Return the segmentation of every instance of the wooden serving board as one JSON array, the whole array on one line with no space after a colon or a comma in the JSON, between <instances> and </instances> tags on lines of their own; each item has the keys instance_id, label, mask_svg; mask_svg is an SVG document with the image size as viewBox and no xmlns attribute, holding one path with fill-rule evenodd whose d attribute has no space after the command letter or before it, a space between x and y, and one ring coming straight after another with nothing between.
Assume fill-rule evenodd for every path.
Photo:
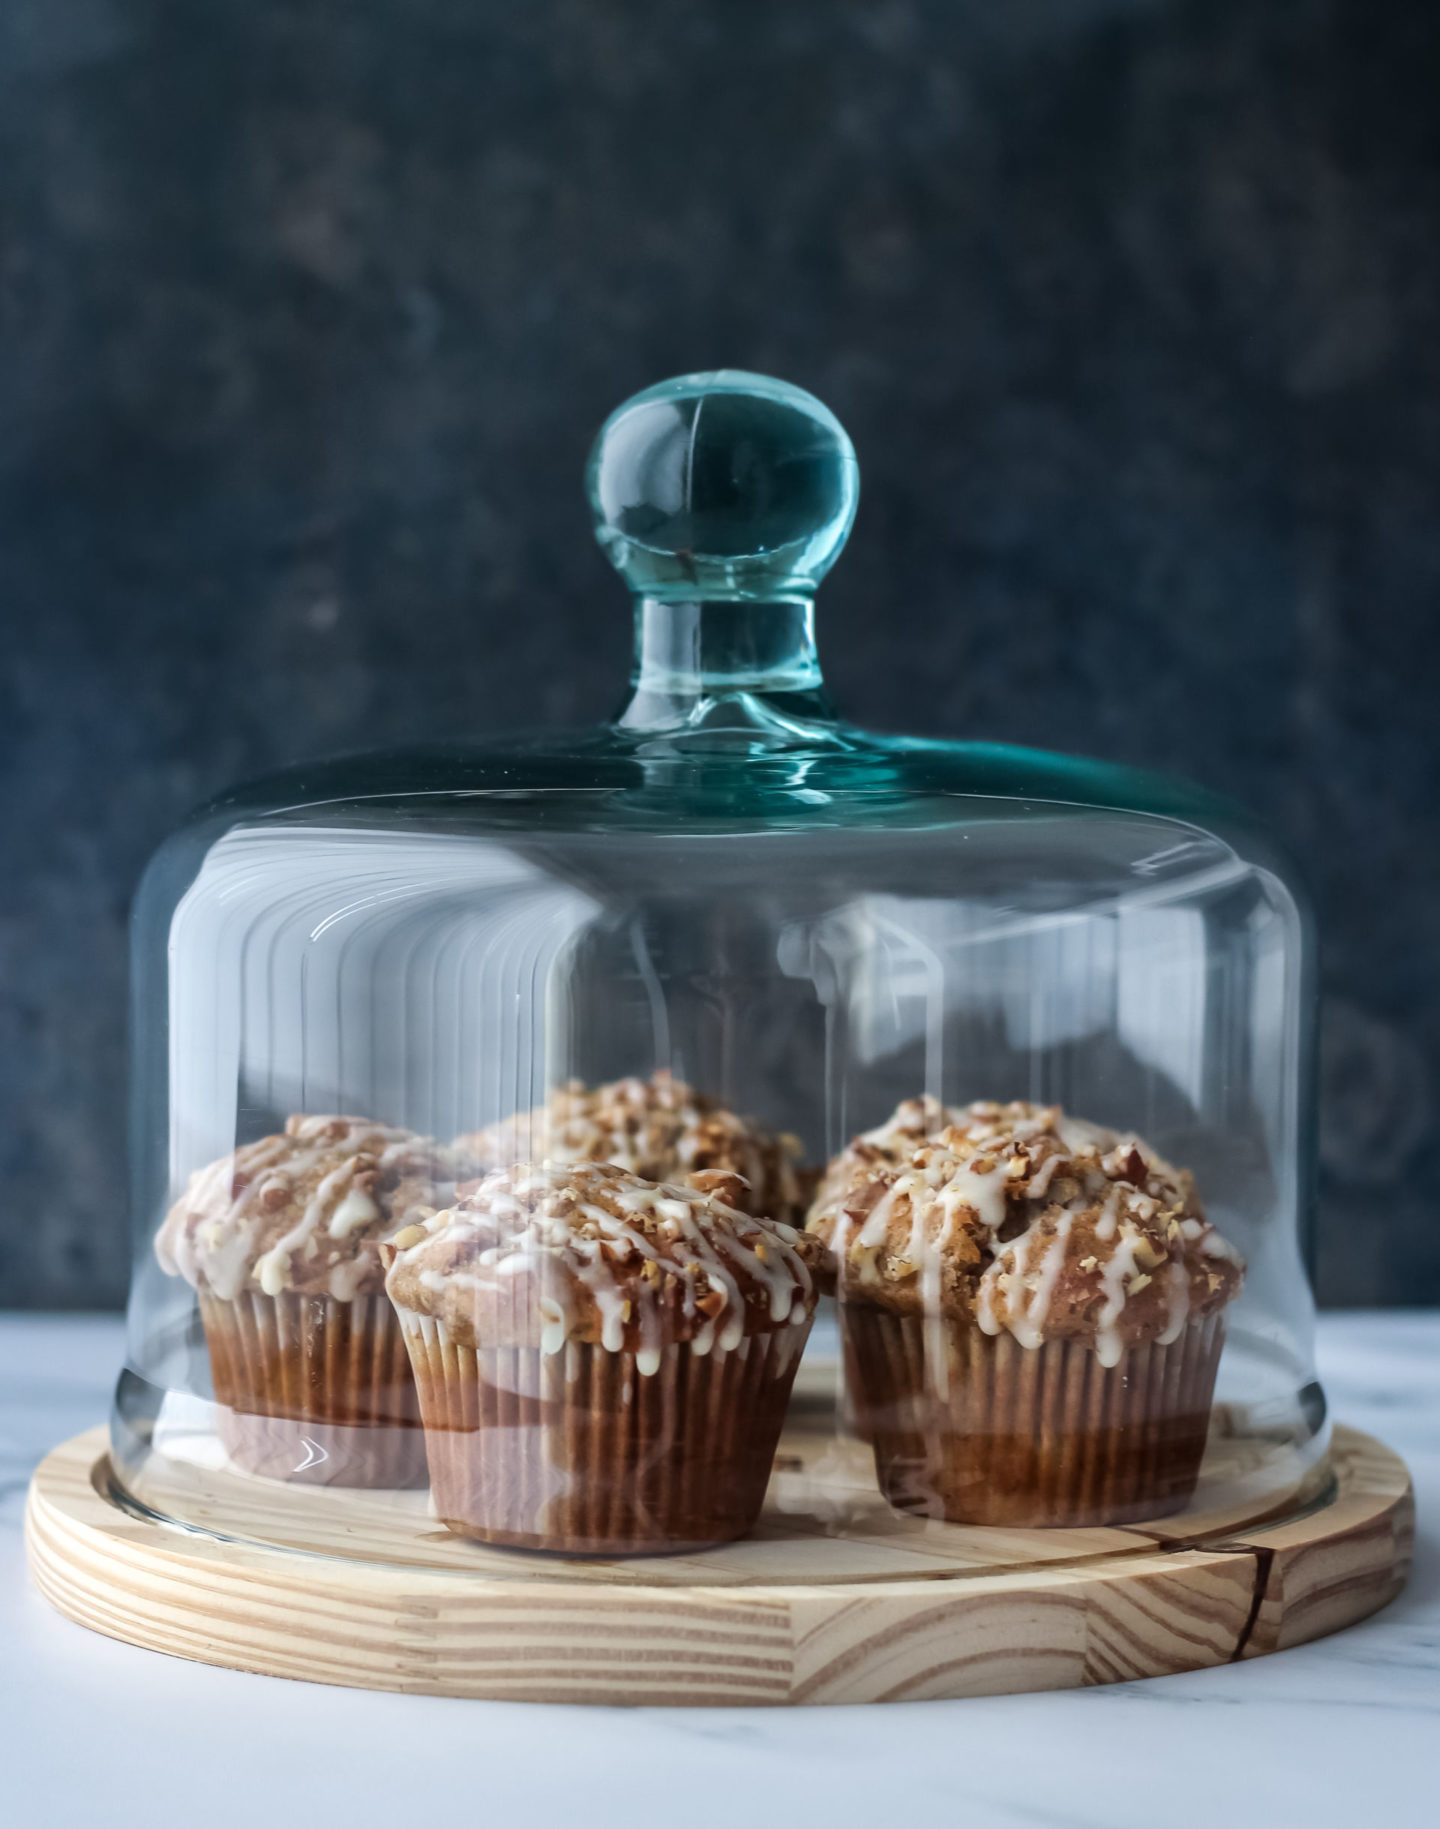
<instances>
[{"instance_id":1,"label":"wooden serving board","mask_svg":"<svg viewBox=\"0 0 1440 1829\"><path fill-rule=\"evenodd\" d=\"M1315 1491L1294 1490L1259 1523L1237 1528L1234 1505L1124 1529L1023 1532L969 1529L894 1517L875 1494L874 1515L853 1508L867 1478L865 1452L806 1421L803 1410L782 1442L765 1517L753 1539L702 1555L595 1563L484 1549L449 1536L427 1513L425 1495L340 1495L197 1469L183 1508L202 1530L165 1523L126 1502L114 1486L103 1428L57 1447L34 1475L26 1511L30 1565L39 1590L65 1615L95 1630L152 1649L242 1670L373 1689L509 1700L690 1705L878 1702L1059 1689L1184 1671L1262 1655L1333 1632L1378 1610L1402 1589L1412 1549L1413 1495L1405 1464L1376 1439L1337 1427L1328 1479ZM815 1495L851 1486L845 1530L827 1525ZM1211 1453L1229 1456L1243 1488L1244 1449L1222 1441Z\"/></svg>"}]
</instances>

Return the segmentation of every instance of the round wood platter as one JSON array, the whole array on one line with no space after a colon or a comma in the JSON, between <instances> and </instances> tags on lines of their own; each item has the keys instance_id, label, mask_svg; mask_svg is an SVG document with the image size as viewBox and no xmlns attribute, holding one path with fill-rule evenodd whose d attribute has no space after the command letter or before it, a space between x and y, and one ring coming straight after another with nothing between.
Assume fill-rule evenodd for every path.
<instances>
[{"instance_id":1,"label":"round wood platter","mask_svg":"<svg viewBox=\"0 0 1440 1829\"><path fill-rule=\"evenodd\" d=\"M1185 1671L1255 1657L1328 1634L1379 1610L1402 1589L1412 1549L1414 1497L1405 1464L1378 1440L1340 1426L1334 1433L1330 1478L1317 1493L1294 1493L1260 1523L1237 1529L1234 1509L1185 1514L1151 1526L1065 1531L985 1531L894 1517L875 1493L874 1513L831 1533L801 1487L816 1455L852 1457L838 1475L860 1489L869 1455L803 1422L783 1440L765 1516L753 1539L702 1555L594 1563L483 1549L451 1537L426 1513L423 1495L343 1495L197 1471L185 1510L209 1530L170 1525L125 1502L112 1481L106 1431L96 1428L55 1449L34 1475L26 1513L30 1565L39 1590L66 1616L107 1635L175 1655L247 1671L371 1689L506 1700L671 1705L833 1704L946 1698L1068 1688Z\"/></svg>"}]
</instances>

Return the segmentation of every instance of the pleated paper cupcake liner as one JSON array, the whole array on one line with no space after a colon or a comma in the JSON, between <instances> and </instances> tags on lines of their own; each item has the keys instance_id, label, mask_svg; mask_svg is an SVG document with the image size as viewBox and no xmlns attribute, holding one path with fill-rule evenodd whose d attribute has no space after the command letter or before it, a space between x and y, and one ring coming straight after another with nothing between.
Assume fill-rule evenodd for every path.
<instances>
[{"instance_id":1,"label":"pleated paper cupcake liner","mask_svg":"<svg viewBox=\"0 0 1440 1829\"><path fill-rule=\"evenodd\" d=\"M535 1348L480 1348L458 1344L434 1317L401 1311L418 1387L436 1511L451 1530L482 1541L571 1554L631 1554L704 1548L739 1537L752 1528L760 1513L790 1393L810 1324L749 1336L732 1350L696 1354L687 1342L663 1348L657 1370L642 1374L635 1354L573 1344L552 1355Z\"/></svg>"},{"instance_id":2,"label":"pleated paper cupcake liner","mask_svg":"<svg viewBox=\"0 0 1440 1829\"><path fill-rule=\"evenodd\" d=\"M961 1523L1018 1527L1113 1525L1164 1516L1184 1508L1194 1492L1208 1433L1214 1386L1224 1335L1223 1312L1191 1322L1172 1345L1133 1345L1115 1367L1103 1367L1093 1349L1077 1341L1053 1340L1029 1350L1008 1334L990 1337L972 1325L898 1316L858 1300L840 1307L848 1381L860 1433L873 1445L878 1483L895 1508Z\"/></svg>"},{"instance_id":3,"label":"pleated paper cupcake liner","mask_svg":"<svg viewBox=\"0 0 1440 1829\"><path fill-rule=\"evenodd\" d=\"M209 1351L222 1440L233 1461L248 1472L310 1484L387 1489L424 1486L426 1466L417 1399L402 1330L387 1299L379 1295L342 1302L327 1296L246 1294L230 1302L202 1293L200 1303Z\"/></svg>"}]
</instances>

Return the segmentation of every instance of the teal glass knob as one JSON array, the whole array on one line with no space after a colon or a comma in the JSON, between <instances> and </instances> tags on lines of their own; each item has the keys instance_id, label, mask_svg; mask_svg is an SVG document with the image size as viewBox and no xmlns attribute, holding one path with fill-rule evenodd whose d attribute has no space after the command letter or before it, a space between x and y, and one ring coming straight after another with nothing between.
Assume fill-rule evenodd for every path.
<instances>
[{"instance_id":1,"label":"teal glass knob","mask_svg":"<svg viewBox=\"0 0 1440 1829\"><path fill-rule=\"evenodd\" d=\"M667 380L627 400L603 424L590 455L586 479L598 541L636 596L672 603L703 601L808 601L843 546L857 510L859 480L856 454L842 425L822 402L798 387L762 375L724 370Z\"/></svg>"}]
</instances>

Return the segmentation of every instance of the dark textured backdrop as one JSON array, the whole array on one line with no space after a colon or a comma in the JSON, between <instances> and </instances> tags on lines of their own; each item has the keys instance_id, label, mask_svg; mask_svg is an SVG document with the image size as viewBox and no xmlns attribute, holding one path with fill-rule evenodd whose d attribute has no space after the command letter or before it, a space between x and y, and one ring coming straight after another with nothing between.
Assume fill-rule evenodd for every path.
<instances>
[{"instance_id":1,"label":"dark textured backdrop","mask_svg":"<svg viewBox=\"0 0 1440 1829\"><path fill-rule=\"evenodd\" d=\"M623 670L628 618L588 534L578 475L593 425L619 397L659 375L720 363L772 370L816 389L846 418L862 454L865 500L849 557L823 594L823 654L845 709L877 725L1017 739L1187 772L1260 808L1308 864L1324 923L1327 1089L1320 1285L1329 1300L1440 1300L1432 1093L1440 1077L1440 8L1425 0L339 0L0 0L0 745L0 1300L76 1304L118 1301L126 1279L122 1111L126 902L147 852L189 805L228 780L312 751L606 711Z\"/></svg>"}]
</instances>

